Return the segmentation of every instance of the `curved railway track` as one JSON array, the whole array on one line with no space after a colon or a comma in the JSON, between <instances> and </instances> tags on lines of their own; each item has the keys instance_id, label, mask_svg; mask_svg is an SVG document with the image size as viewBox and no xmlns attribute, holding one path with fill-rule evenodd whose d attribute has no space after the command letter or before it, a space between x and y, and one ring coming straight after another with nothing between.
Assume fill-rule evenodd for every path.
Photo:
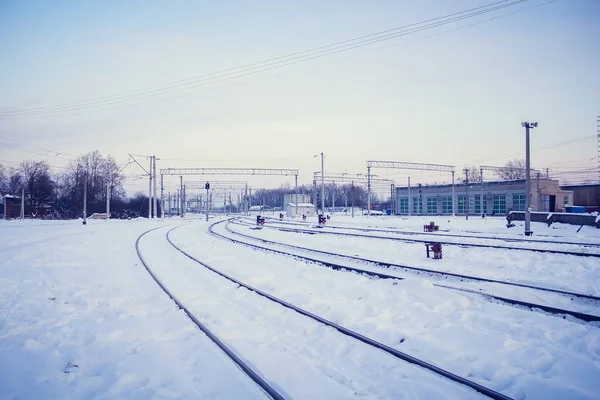
<instances>
[{"instance_id":1,"label":"curved railway track","mask_svg":"<svg viewBox=\"0 0 600 400\"><path fill-rule=\"evenodd\" d=\"M572 292L530 285L453 273L442 272L413 266L389 263L353 256L319 250L263 239L233 231L228 226L230 219L212 224L209 228L209 232L216 236L235 243L292 257L319 264L337 270L347 270L383 279L404 279L403 277L331 262L316 258L280 250L251 243L226 236L214 231L213 226L226 222L225 229L230 233L265 243L292 248L303 251L349 259L386 267L400 268L419 273L456 278L463 280L494 283L510 286L520 287L558 294L587 300L600 301L600 297L592 295ZM568 315L587 322L593 322L600 321L600 316L514 299L447 285L435 284L437 286L459 291L472 293L510 305L526 307L532 310L538 309L556 315Z\"/></svg>"},{"instance_id":2,"label":"curved railway track","mask_svg":"<svg viewBox=\"0 0 600 400\"><path fill-rule=\"evenodd\" d=\"M507 242L524 243L556 244L561 245L571 245L595 248L600 248L600 243L565 241L521 238L474 235L466 235L447 233L438 233L422 232L408 231L374 228L365 228L342 226L328 225L327 228L331 229L346 230L350 230L362 232L370 232L389 233L408 236L420 236L443 237L460 238L477 239L494 240ZM270 217L264 217L267 219L281 225L287 225L304 226L304 228L311 223L306 223L286 221L284 222L276 218Z\"/></svg>"},{"instance_id":3,"label":"curved railway track","mask_svg":"<svg viewBox=\"0 0 600 400\"><path fill-rule=\"evenodd\" d=\"M165 235L166 239L173 248L206 269L277 304L292 310L304 316L334 329L343 334L409 363L414 364L460 384L468 387L492 399L505 400L510 400L511 398L484 386L405 353L384 344L326 319L276 297L226 274L198 259L175 244L168 235L183 224L169 230ZM136 241L136 250L139 257L146 270L160 287L186 314L195 325L201 330L255 382L271 397L275 399L283 399L285 398L263 379L255 370L239 357L221 340L194 316L182 303L161 281L151 269L141 253L139 246L140 239L147 234L159 228L155 228L143 233ZM221 221L210 224L209 230Z\"/></svg>"},{"instance_id":4,"label":"curved railway track","mask_svg":"<svg viewBox=\"0 0 600 400\"><path fill-rule=\"evenodd\" d=\"M428 243L435 242L450 246L500 249L518 251L527 251L585 257L595 257L600 258L600 253L581 252L575 251L531 248L506 246L489 244L456 242L443 241L439 240L440 235L435 239L402 238L398 237L369 235L357 233L339 232L333 232L325 230L321 228L308 229L304 228L294 228L271 226L265 226L266 228L299 233L316 234L323 234L356 237L376 239L397 241L409 243Z\"/></svg>"}]
</instances>

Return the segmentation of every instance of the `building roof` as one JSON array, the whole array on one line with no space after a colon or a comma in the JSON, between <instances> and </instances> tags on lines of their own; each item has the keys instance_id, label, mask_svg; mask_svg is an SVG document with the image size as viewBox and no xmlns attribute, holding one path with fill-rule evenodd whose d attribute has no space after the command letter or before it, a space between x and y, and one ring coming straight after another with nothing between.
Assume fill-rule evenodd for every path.
<instances>
[{"instance_id":1,"label":"building roof","mask_svg":"<svg viewBox=\"0 0 600 400\"><path fill-rule=\"evenodd\" d=\"M314 207L314 205L310 203L298 203L298 207ZM286 205L295 207L297 205L294 203L289 203Z\"/></svg>"},{"instance_id":2,"label":"building roof","mask_svg":"<svg viewBox=\"0 0 600 400\"><path fill-rule=\"evenodd\" d=\"M589 187L593 187L597 186L600 187L600 183L585 183L587 184L582 184L564 185L560 185L561 190L563 188L571 189Z\"/></svg>"},{"instance_id":3,"label":"building roof","mask_svg":"<svg viewBox=\"0 0 600 400\"><path fill-rule=\"evenodd\" d=\"M482 181L485 186L493 185L512 184L525 183L525 179L521 179L517 180L512 180L490 181ZM422 188L451 188L453 184L439 184L441 185L433 184L421 184ZM402 189L408 189L408 186L395 186L395 190ZM469 182L469 185L481 186L481 182ZM463 181L459 183L455 183L455 187L465 186ZM418 189L418 184L414 185L411 185L411 189ZM551 180L553 179L541 178L541 180ZM535 181L537 180L532 180L532 186Z\"/></svg>"}]
</instances>

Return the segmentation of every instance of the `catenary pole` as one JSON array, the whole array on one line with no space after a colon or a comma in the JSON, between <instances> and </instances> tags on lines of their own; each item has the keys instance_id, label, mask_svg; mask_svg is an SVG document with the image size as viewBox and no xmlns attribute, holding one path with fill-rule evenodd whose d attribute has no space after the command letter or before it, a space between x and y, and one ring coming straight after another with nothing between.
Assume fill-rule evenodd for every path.
<instances>
[{"instance_id":1,"label":"catenary pole","mask_svg":"<svg viewBox=\"0 0 600 400\"><path fill-rule=\"evenodd\" d=\"M150 161L149 173L148 171L149 179L149 183L148 200L148 204L149 208L148 213L148 219L152 219L152 175L153 159L150 155L149 159Z\"/></svg>"},{"instance_id":2,"label":"catenary pole","mask_svg":"<svg viewBox=\"0 0 600 400\"><path fill-rule=\"evenodd\" d=\"M469 214L469 188L468 173L468 169L466 168L464 169L465 175L465 186L466 190L465 203L465 210L466 220L468 220Z\"/></svg>"},{"instance_id":3,"label":"catenary pole","mask_svg":"<svg viewBox=\"0 0 600 400\"><path fill-rule=\"evenodd\" d=\"M370 216L371 206L371 168L369 165L367 168L367 216Z\"/></svg>"},{"instance_id":4,"label":"catenary pole","mask_svg":"<svg viewBox=\"0 0 600 400\"><path fill-rule=\"evenodd\" d=\"M321 153L321 190L322 214L324 217L325 213L325 206L324 177L324 153Z\"/></svg>"},{"instance_id":5,"label":"catenary pole","mask_svg":"<svg viewBox=\"0 0 600 400\"><path fill-rule=\"evenodd\" d=\"M484 193L483 174L483 168L480 168L480 182L481 186L480 203L480 209L482 217L482 218L485 217L484 198Z\"/></svg>"},{"instance_id":6,"label":"catenary pole","mask_svg":"<svg viewBox=\"0 0 600 400\"><path fill-rule=\"evenodd\" d=\"M157 186L156 165L156 156L152 156L153 160L153 207L154 213L153 211L154 218L158 218L157 197Z\"/></svg>"}]
</instances>

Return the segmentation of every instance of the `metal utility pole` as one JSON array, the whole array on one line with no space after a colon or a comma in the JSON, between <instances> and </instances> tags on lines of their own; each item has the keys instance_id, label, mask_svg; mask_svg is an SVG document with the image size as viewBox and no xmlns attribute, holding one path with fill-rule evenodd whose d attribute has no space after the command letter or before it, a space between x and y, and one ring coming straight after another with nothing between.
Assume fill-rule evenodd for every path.
<instances>
[{"instance_id":1,"label":"metal utility pole","mask_svg":"<svg viewBox=\"0 0 600 400\"><path fill-rule=\"evenodd\" d=\"M537 177L537 181L538 185L537 190L537 203L535 207L536 211L541 211L540 202L540 197L542 197L540 193L540 173L538 170Z\"/></svg>"},{"instance_id":2,"label":"metal utility pole","mask_svg":"<svg viewBox=\"0 0 600 400\"><path fill-rule=\"evenodd\" d=\"M248 188L247 184L246 184L244 196L244 215L247 216L248 216Z\"/></svg>"},{"instance_id":3,"label":"metal utility pole","mask_svg":"<svg viewBox=\"0 0 600 400\"><path fill-rule=\"evenodd\" d=\"M526 133L526 199L525 222L525 236L531 236L533 232L531 231L530 226L531 217L530 202L531 193L530 170L530 129L534 128L538 126L538 122L521 122L522 127L525 127Z\"/></svg>"},{"instance_id":4,"label":"metal utility pole","mask_svg":"<svg viewBox=\"0 0 600 400\"><path fill-rule=\"evenodd\" d=\"M466 201L465 208L466 220L468 220L469 212L469 187L468 174L468 170L466 167L464 170L465 174L465 178L466 194L465 203Z\"/></svg>"},{"instance_id":5,"label":"metal utility pole","mask_svg":"<svg viewBox=\"0 0 600 400\"><path fill-rule=\"evenodd\" d=\"M335 212L335 183L336 182L332 181L332 216Z\"/></svg>"},{"instance_id":6,"label":"metal utility pole","mask_svg":"<svg viewBox=\"0 0 600 400\"><path fill-rule=\"evenodd\" d=\"M480 179L481 187L480 202L480 206L482 218L486 217L485 216L484 201L484 195L483 176L483 168L480 168Z\"/></svg>"},{"instance_id":7,"label":"metal utility pole","mask_svg":"<svg viewBox=\"0 0 600 400\"><path fill-rule=\"evenodd\" d=\"M84 176L84 184L83 213L83 223L84 225L88 222L86 222L87 218L87 173L85 173Z\"/></svg>"},{"instance_id":8,"label":"metal utility pole","mask_svg":"<svg viewBox=\"0 0 600 400\"><path fill-rule=\"evenodd\" d=\"M454 216L456 215L456 211L457 203L455 193L455 171L452 171L452 215Z\"/></svg>"},{"instance_id":9,"label":"metal utility pole","mask_svg":"<svg viewBox=\"0 0 600 400\"><path fill-rule=\"evenodd\" d=\"M149 158L150 162L150 166L148 174L149 174L149 200L148 198L149 204L148 202L149 210L148 219L152 219L152 175L153 159L151 155Z\"/></svg>"},{"instance_id":10,"label":"metal utility pole","mask_svg":"<svg viewBox=\"0 0 600 400\"><path fill-rule=\"evenodd\" d=\"M295 203L296 204L295 211L295 215L298 216L298 175L295 175L295 192L296 196ZM263 206L264 204L264 196L263 198ZM285 205L284 206L285 208ZM264 210L263 211L264 213Z\"/></svg>"},{"instance_id":11,"label":"metal utility pole","mask_svg":"<svg viewBox=\"0 0 600 400\"><path fill-rule=\"evenodd\" d=\"M210 183L208 182L207 181L205 185L206 193L206 202L207 200L206 209L206 220L208 223L209 217L209 203L208 205L209 199L209 195Z\"/></svg>"},{"instance_id":12,"label":"metal utility pole","mask_svg":"<svg viewBox=\"0 0 600 400\"><path fill-rule=\"evenodd\" d=\"M111 183L107 182L106 195L106 208L107 220L110 219L110 184Z\"/></svg>"},{"instance_id":13,"label":"metal utility pole","mask_svg":"<svg viewBox=\"0 0 600 400\"><path fill-rule=\"evenodd\" d=\"M184 193L182 176L180 176L180 185L179 206L181 211L180 214L181 218L184 218Z\"/></svg>"},{"instance_id":14,"label":"metal utility pole","mask_svg":"<svg viewBox=\"0 0 600 400\"><path fill-rule=\"evenodd\" d=\"M156 156L152 156L153 160L153 194L154 218L158 218L157 197L157 187L156 166Z\"/></svg>"},{"instance_id":15,"label":"metal utility pole","mask_svg":"<svg viewBox=\"0 0 600 400\"><path fill-rule=\"evenodd\" d=\"M170 218L172 212L171 199L171 194L169 191L167 196L168 208L168 214Z\"/></svg>"},{"instance_id":16,"label":"metal utility pole","mask_svg":"<svg viewBox=\"0 0 600 400\"><path fill-rule=\"evenodd\" d=\"M395 185L393 184L391 184L391 211L392 215L395 215L396 202L395 201L396 196L394 196L395 189Z\"/></svg>"},{"instance_id":17,"label":"metal utility pole","mask_svg":"<svg viewBox=\"0 0 600 400\"><path fill-rule=\"evenodd\" d=\"M411 190L410 177L408 177L408 216L411 216L412 214L412 205Z\"/></svg>"},{"instance_id":18,"label":"metal utility pole","mask_svg":"<svg viewBox=\"0 0 600 400\"><path fill-rule=\"evenodd\" d=\"M316 211L317 210L318 210L317 192L316 185L316 179L313 179L313 201L312 201Z\"/></svg>"},{"instance_id":19,"label":"metal utility pole","mask_svg":"<svg viewBox=\"0 0 600 400\"><path fill-rule=\"evenodd\" d=\"M21 198L21 202L20 219L23 220L24 220L25 210L25 203L24 188L22 188Z\"/></svg>"},{"instance_id":20,"label":"metal utility pole","mask_svg":"<svg viewBox=\"0 0 600 400\"><path fill-rule=\"evenodd\" d=\"M324 182L324 153L321 153L321 185L322 185L321 189L321 193L322 199L321 197L322 205L322 215L325 215L325 201Z\"/></svg>"},{"instance_id":21,"label":"metal utility pole","mask_svg":"<svg viewBox=\"0 0 600 400\"><path fill-rule=\"evenodd\" d=\"M352 181L351 190L351 194L352 212L352 218L354 218L354 210L355 206L354 199L355 198L354 191L354 181Z\"/></svg>"},{"instance_id":22,"label":"metal utility pole","mask_svg":"<svg viewBox=\"0 0 600 400\"><path fill-rule=\"evenodd\" d=\"M249 195L248 200L249 205L248 207L249 211L248 215L251 215L251 209L252 205L251 201L252 197L252 191L250 187L249 191Z\"/></svg>"},{"instance_id":23,"label":"metal utility pole","mask_svg":"<svg viewBox=\"0 0 600 400\"><path fill-rule=\"evenodd\" d=\"M161 217L164 221L165 212L164 195L163 176L163 174L160 175L161 179L160 187L161 193L160 197L161 199Z\"/></svg>"},{"instance_id":24,"label":"metal utility pole","mask_svg":"<svg viewBox=\"0 0 600 400\"><path fill-rule=\"evenodd\" d=\"M367 216L370 216L371 206L371 168L369 165L367 168Z\"/></svg>"}]
</instances>

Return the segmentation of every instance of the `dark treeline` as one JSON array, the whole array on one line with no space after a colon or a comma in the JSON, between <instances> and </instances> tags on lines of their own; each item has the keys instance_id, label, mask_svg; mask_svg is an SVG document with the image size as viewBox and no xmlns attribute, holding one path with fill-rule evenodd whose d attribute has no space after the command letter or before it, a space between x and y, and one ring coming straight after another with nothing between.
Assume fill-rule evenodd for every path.
<instances>
[{"instance_id":1,"label":"dark treeline","mask_svg":"<svg viewBox=\"0 0 600 400\"><path fill-rule=\"evenodd\" d=\"M148 215L148 197L142 194L137 194L131 198L127 198L123 187L124 177L118 165L112 156L103 156L97 151L93 151L68 162L63 172L53 174L50 167L46 161L22 161L18 167L8 168L0 164L0 194L20 197L24 193L26 217L63 218L75 218L83 215L83 206L84 186L87 181L87 214L106 212L107 193L110 197L111 213L118 216L123 214L138 215Z\"/></svg>"}]
</instances>

